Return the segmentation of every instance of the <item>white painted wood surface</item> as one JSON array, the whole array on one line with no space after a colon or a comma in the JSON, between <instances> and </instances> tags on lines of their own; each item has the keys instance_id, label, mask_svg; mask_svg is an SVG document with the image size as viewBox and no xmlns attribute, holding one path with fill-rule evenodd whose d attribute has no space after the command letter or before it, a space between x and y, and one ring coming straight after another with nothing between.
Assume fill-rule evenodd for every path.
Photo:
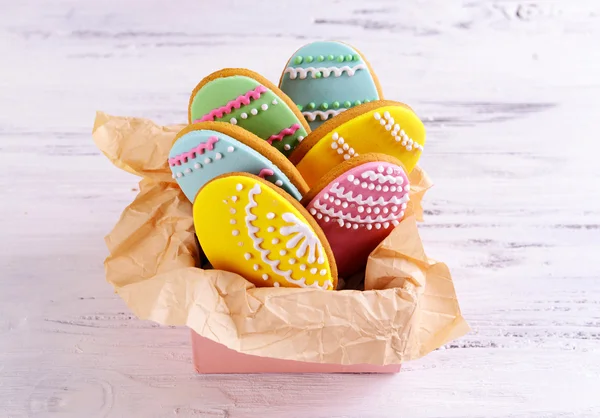
<instances>
[{"instance_id":1,"label":"white painted wood surface","mask_svg":"<svg viewBox=\"0 0 600 418\"><path fill-rule=\"evenodd\" d=\"M596 1L422 1L274 2L132 0L0 1L0 231L0 417L248 417L600 417L600 150L596 130L600 120L600 4ZM450 264L465 317L474 329L469 335L409 365L396 376L338 375L196 376L192 369L187 329L161 327L133 318L103 279L104 237L136 192L137 179L113 167L93 146L90 133L96 108L113 114L149 117L161 123L184 122L189 92L205 74L225 66L246 66L276 81L288 55L303 43L321 37L348 41L363 51L375 67L388 98L409 102L428 124L428 146L422 164L437 184L426 197L427 220L420 228L429 254Z\"/></svg>"}]
</instances>

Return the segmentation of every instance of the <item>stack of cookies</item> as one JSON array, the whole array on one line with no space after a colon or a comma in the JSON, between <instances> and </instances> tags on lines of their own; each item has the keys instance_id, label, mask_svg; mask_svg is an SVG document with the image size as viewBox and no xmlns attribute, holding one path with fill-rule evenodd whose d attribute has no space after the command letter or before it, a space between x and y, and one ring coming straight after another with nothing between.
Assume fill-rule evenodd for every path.
<instances>
[{"instance_id":1,"label":"stack of cookies","mask_svg":"<svg viewBox=\"0 0 600 418\"><path fill-rule=\"evenodd\" d=\"M423 123L407 105L384 99L377 79L367 60L354 47L338 42L314 42L299 49L288 61L277 87L265 78L247 69L226 69L213 73L200 82L191 95L188 112L189 125L178 134L170 152L168 162L174 178L193 205L194 224L199 243L213 268L237 273L258 286L311 287L332 290L337 288L338 276L347 277L364 269L370 253L403 219L409 198L410 185L407 174L414 168L423 150L426 135Z\"/></svg>"}]
</instances>

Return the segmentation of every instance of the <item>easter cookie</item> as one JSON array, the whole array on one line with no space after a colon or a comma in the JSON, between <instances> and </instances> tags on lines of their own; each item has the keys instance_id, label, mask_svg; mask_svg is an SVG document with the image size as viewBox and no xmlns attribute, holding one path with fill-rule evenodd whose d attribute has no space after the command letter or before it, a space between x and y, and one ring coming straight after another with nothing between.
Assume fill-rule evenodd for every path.
<instances>
[{"instance_id":1,"label":"easter cookie","mask_svg":"<svg viewBox=\"0 0 600 418\"><path fill-rule=\"evenodd\" d=\"M243 173L231 173L219 177L206 184L199 192L193 206L194 224L199 241L207 257L215 269L230 271L239 274L257 286L310 287L332 290L336 288L337 282L336 265L327 240L316 222L303 206L280 189L254 175Z\"/></svg>"},{"instance_id":2,"label":"easter cookie","mask_svg":"<svg viewBox=\"0 0 600 418\"><path fill-rule=\"evenodd\" d=\"M306 45L296 51L287 63L279 83L281 90L291 98L297 105L313 130L319 126L326 120L352 107L375 100L384 98L377 78L370 65L360 52L348 45L337 41L318 41Z\"/></svg>"},{"instance_id":3,"label":"easter cookie","mask_svg":"<svg viewBox=\"0 0 600 418\"><path fill-rule=\"evenodd\" d=\"M397 158L403 165L408 174L413 169L420 157L425 143L425 129L423 123L409 107L399 102L387 101L375 101L355 107L326 122L310 134L308 138L289 156L311 189L318 180L339 163L365 153L381 153Z\"/></svg>"},{"instance_id":4,"label":"easter cookie","mask_svg":"<svg viewBox=\"0 0 600 418\"><path fill-rule=\"evenodd\" d=\"M381 154L365 154L340 164L328 173L302 200L325 234L334 254L340 277L347 277L365 267L369 255L402 219L409 199L409 181L401 164L397 159Z\"/></svg>"},{"instance_id":5,"label":"easter cookie","mask_svg":"<svg viewBox=\"0 0 600 418\"><path fill-rule=\"evenodd\" d=\"M198 190L209 181L220 175L232 172L246 172L260 176L280 187L298 200L308 191L308 187L295 167L281 153L253 134L239 127L219 122L203 122L190 125L178 133L170 152L168 162L174 178L190 201L193 202Z\"/></svg>"},{"instance_id":6,"label":"easter cookie","mask_svg":"<svg viewBox=\"0 0 600 418\"><path fill-rule=\"evenodd\" d=\"M277 87L259 74L246 69L223 69L212 74L202 80L194 89L190 99L188 111L189 122L219 121L237 125L253 133L275 147L287 156L311 131L296 105Z\"/></svg>"}]
</instances>

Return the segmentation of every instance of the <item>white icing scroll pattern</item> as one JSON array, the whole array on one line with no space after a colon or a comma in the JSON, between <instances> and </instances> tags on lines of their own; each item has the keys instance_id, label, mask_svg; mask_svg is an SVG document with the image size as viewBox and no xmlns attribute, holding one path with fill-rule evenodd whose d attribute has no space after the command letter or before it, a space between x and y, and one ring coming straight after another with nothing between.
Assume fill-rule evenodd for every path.
<instances>
[{"instance_id":1,"label":"white icing scroll pattern","mask_svg":"<svg viewBox=\"0 0 600 418\"><path fill-rule=\"evenodd\" d=\"M310 228L291 213L285 213L281 216L285 221L292 224L291 226L283 226L280 230L281 235L286 236L293 235L286 244L286 248L290 249L295 248L299 243L300 245L296 253L296 257L304 257L308 249L308 254L307 259L309 263L313 263L317 261L319 265L325 263L324 251L319 239L316 235ZM318 251L318 259L316 254Z\"/></svg>"},{"instance_id":2,"label":"white icing scroll pattern","mask_svg":"<svg viewBox=\"0 0 600 418\"><path fill-rule=\"evenodd\" d=\"M305 68L299 67L287 67L284 72L285 73L290 75L290 79L297 79L295 78L305 79L310 72L312 78L317 78L317 73L321 73L323 78L327 78L332 74L336 77L340 77L345 71L348 76L353 76L357 70L363 70L367 68L365 64L358 64L352 67L348 66L336 67L309 67Z\"/></svg>"},{"instance_id":3,"label":"white icing scroll pattern","mask_svg":"<svg viewBox=\"0 0 600 418\"><path fill-rule=\"evenodd\" d=\"M345 108L341 108L339 109L332 109L325 111L319 111L307 112L309 111L302 112L303 116L310 122L314 121L319 116L321 120L325 120L329 119L329 117L338 115L340 113L349 109Z\"/></svg>"}]
</instances>

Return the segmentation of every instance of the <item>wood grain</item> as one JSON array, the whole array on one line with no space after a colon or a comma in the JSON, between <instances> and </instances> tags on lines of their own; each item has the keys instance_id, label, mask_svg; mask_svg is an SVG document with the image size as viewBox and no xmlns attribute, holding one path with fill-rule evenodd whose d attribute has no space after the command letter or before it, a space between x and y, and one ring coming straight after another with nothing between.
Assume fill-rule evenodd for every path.
<instances>
[{"instance_id":1,"label":"wood grain","mask_svg":"<svg viewBox=\"0 0 600 418\"><path fill-rule=\"evenodd\" d=\"M241 417L250 416L273 417L600 417L600 263L600 169L595 129L600 111L600 4L594 0L565 1L437 0L414 2L376 1L318 2L267 2L125 1L25 0L2 3L0 17L0 187L2 191L0 271L0 417ZM90 134L95 111L152 118L160 123L184 123L189 92L203 76L224 66L246 66L276 81L289 55L303 43L318 38L339 39L356 45L371 60L388 98L408 102L426 122L429 142L421 163L437 184L425 198L426 222L419 226L430 256L450 263L464 314L474 331L419 361L411 362L398 376L328 375L197 376L193 373L187 329L161 327L135 319L104 281L102 261L106 254L103 239L137 190L137 179L111 166L93 145Z\"/></svg>"}]
</instances>

